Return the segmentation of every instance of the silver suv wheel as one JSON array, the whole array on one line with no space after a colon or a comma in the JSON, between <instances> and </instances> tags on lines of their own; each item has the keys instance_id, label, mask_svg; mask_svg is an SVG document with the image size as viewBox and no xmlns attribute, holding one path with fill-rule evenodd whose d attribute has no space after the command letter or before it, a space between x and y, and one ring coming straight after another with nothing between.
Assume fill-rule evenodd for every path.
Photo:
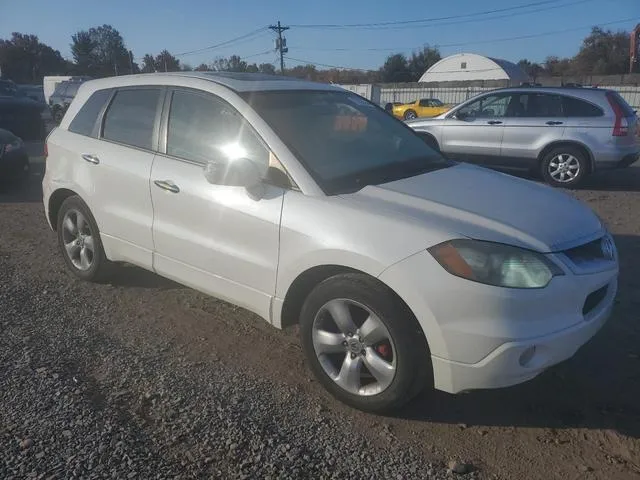
<instances>
[{"instance_id":1,"label":"silver suv wheel","mask_svg":"<svg viewBox=\"0 0 640 480\"><path fill-rule=\"evenodd\" d=\"M561 153L553 157L549 163L548 168L549 175L556 181L562 183L569 183L575 180L580 174L581 165L578 159L574 155L567 153Z\"/></svg>"}]
</instances>

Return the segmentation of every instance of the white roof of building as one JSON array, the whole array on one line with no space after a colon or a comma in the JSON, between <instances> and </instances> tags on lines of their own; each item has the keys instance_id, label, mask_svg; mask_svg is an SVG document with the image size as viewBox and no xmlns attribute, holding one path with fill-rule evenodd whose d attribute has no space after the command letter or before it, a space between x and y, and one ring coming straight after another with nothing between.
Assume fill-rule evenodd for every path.
<instances>
[{"instance_id":1,"label":"white roof of building","mask_svg":"<svg viewBox=\"0 0 640 480\"><path fill-rule=\"evenodd\" d=\"M256 73L214 72L165 72L159 73L137 74L112 77L89 81L93 90L105 88L151 84L185 85L190 79L205 80L219 84L237 92L276 90L332 90L341 91L342 89L326 84L297 79L297 78Z\"/></svg>"},{"instance_id":2,"label":"white roof of building","mask_svg":"<svg viewBox=\"0 0 640 480\"><path fill-rule=\"evenodd\" d=\"M515 82L525 82L529 80L528 76L517 64L501 59L493 58L471 53L460 53L443 58L428 69L422 76L419 81L422 82L432 82L478 80L509 80Z\"/></svg>"}]
</instances>

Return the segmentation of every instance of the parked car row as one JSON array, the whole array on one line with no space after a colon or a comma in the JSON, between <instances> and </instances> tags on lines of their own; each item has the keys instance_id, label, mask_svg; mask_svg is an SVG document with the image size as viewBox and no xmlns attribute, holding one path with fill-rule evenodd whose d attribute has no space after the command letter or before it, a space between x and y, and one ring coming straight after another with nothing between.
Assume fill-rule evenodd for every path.
<instances>
[{"instance_id":1,"label":"parked car row","mask_svg":"<svg viewBox=\"0 0 640 480\"><path fill-rule=\"evenodd\" d=\"M25 140L43 140L45 129L41 114L44 109L46 109L46 105L33 99L28 95L13 82L6 80L0 80L0 129L6 129Z\"/></svg>"},{"instance_id":2,"label":"parked car row","mask_svg":"<svg viewBox=\"0 0 640 480\"><path fill-rule=\"evenodd\" d=\"M260 74L183 72L122 76L83 83L57 128L48 136L43 205L49 225L57 234L60 252L71 272L83 280L100 281L108 277L119 262L131 263L250 310L278 328L299 324L302 344L309 367L324 387L343 402L363 410L382 411L400 407L428 385L450 393L509 386L532 379L549 367L570 357L600 329L610 315L617 289L618 259L613 239L597 216L584 204L556 189L446 158L403 123L360 96L335 86ZM411 125L432 137L443 152L500 142L497 127L511 119L523 121L510 100L517 97L525 111L568 113L578 97L566 91L552 92L553 101L529 97L533 91L501 91L466 104L430 124L421 120ZM603 114L597 137L609 135L608 148L628 148L622 158L632 154L629 129L636 128L617 96L579 100ZM540 129L564 128L544 122ZM557 122L568 122L564 116L551 116Z\"/></svg>"},{"instance_id":3,"label":"parked car row","mask_svg":"<svg viewBox=\"0 0 640 480\"><path fill-rule=\"evenodd\" d=\"M475 97L431 119L420 118L408 120L407 124L422 135L430 145L450 158L495 167L523 170L540 175L552 186L569 188L579 186L588 175L601 170L626 167L637 161L640 153L640 124L636 113L616 91L599 88L567 88L525 87L496 90Z\"/></svg>"}]
</instances>

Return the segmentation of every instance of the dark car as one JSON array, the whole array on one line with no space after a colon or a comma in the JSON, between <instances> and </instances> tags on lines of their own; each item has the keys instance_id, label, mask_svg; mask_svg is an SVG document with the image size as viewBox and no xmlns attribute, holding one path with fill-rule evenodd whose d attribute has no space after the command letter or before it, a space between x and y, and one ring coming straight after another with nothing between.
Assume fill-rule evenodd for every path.
<instances>
[{"instance_id":1,"label":"dark car","mask_svg":"<svg viewBox=\"0 0 640 480\"><path fill-rule=\"evenodd\" d=\"M77 93L79 86L86 80L82 79L71 79L62 82L57 86L54 92L49 99L49 105L53 119L56 124L60 123L73 99Z\"/></svg>"},{"instance_id":2,"label":"dark car","mask_svg":"<svg viewBox=\"0 0 640 480\"><path fill-rule=\"evenodd\" d=\"M43 140L45 133L45 128L41 113L46 108L45 104L35 101L27 96L23 91L19 90L15 83L9 80L0 80L0 129L5 129L26 140Z\"/></svg>"},{"instance_id":3,"label":"dark car","mask_svg":"<svg viewBox=\"0 0 640 480\"><path fill-rule=\"evenodd\" d=\"M18 137L8 130L0 129L0 185L5 185L12 181L27 179L30 169L29 158L22 139Z\"/></svg>"}]
</instances>

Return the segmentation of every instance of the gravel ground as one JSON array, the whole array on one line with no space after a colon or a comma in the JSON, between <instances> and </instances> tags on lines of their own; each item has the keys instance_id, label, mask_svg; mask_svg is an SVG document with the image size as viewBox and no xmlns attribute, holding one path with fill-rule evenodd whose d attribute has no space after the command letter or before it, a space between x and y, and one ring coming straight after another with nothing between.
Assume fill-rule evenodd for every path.
<instances>
[{"instance_id":1,"label":"gravel ground","mask_svg":"<svg viewBox=\"0 0 640 480\"><path fill-rule=\"evenodd\" d=\"M122 269L109 285L80 283L67 273L42 213L39 168L28 186L0 194L0 478L382 478L386 479L495 478L533 479L568 478L640 478L640 282L636 273L640 268L640 167L599 177L576 195L591 205L609 224L615 234L623 264L616 313L600 334L572 359L524 385L508 389L455 396L428 391L395 417L380 417L355 411L331 399L307 372L295 330L279 332L247 312L130 266ZM451 473L450 467L470 470L464 474Z\"/></svg>"}]
</instances>

